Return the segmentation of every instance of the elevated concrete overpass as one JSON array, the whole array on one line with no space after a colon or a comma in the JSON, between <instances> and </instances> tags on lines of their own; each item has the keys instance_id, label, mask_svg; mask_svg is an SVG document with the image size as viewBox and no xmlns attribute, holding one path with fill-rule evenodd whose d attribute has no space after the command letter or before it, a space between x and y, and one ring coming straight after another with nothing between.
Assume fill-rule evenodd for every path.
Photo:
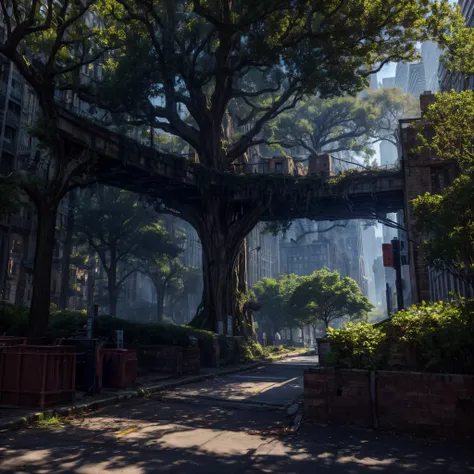
<instances>
[{"instance_id":1,"label":"elevated concrete overpass","mask_svg":"<svg viewBox=\"0 0 474 474\"><path fill-rule=\"evenodd\" d=\"M93 169L100 182L123 188L163 200L167 203L212 199L213 195L229 192L237 205L250 206L262 197L271 195L267 210L261 218L266 221L305 218L320 220L335 220L365 218L380 216L403 209L403 177L401 171L370 171L324 180L317 176L299 177L279 174L267 175L258 174L242 175L227 173L210 172L201 165L190 161L181 156L164 155L152 147L142 145L91 121L77 116L67 111L63 111L59 125L71 152L85 149L90 152L93 160ZM207 185L203 191L202 182Z\"/></svg>"}]
</instances>

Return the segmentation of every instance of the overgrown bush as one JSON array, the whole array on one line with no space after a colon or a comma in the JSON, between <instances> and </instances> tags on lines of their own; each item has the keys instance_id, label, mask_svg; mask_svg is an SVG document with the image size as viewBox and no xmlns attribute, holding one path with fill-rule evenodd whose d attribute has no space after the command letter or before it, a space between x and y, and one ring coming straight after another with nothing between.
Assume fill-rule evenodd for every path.
<instances>
[{"instance_id":1,"label":"overgrown bush","mask_svg":"<svg viewBox=\"0 0 474 474\"><path fill-rule=\"evenodd\" d=\"M372 325L366 323L348 324L337 330L329 329L328 336L331 342L331 350L326 359L327 365L352 368L373 368L390 369L388 362L392 353L401 354L403 360L408 353L410 359L402 362L402 366L411 370L446 373L474 373L474 301L461 298L451 302L424 303L399 312L390 319L380 324Z\"/></svg>"},{"instance_id":2,"label":"overgrown bush","mask_svg":"<svg viewBox=\"0 0 474 474\"><path fill-rule=\"evenodd\" d=\"M418 369L434 372L469 373L474 373L474 301L461 298L452 302L424 303L418 306L413 306L394 315L387 327L387 334L392 343L400 348L410 348L416 353Z\"/></svg>"},{"instance_id":3,"label":"overgrown bush","mask_svg":"<svg viewBox=\"0 0 474 474\"><path fill-rule=\"evenodd\" d=\"M17 306L6 303L0 303L0 335L6 334L8 336L25 336L28 328L28 317L29 311L27 307L21 306Z\"/></svg>"},{"instance_id":4,"label":"overgrown bush","mask_svg":"<svg viewBox=\"0 0 474 474\"><path fill-rule=\"evenodd\" d=\"M132 345L137 344L177 345L187 347L190 343L189 336L195 337L201 350L212 350L216 336L213 332L196 329L189 326L168 324L144 324L125 320L109 316L100 316L94 320L94 336L107 339L113 343L114 330L124 330L124 343ZM50 314L48 330L46 335L53 340L72 336L83 330L87 322L87 316L86 311L70 310L57 310L53 309ZM27 334L28 326L28 308L5 304L0 310L0 333L15 336L23 336Z\"/></svg>"},{"instance_id":5,"label":"overgrown bush","mask_svg":"<svg viewBox=\"0 0 474 474\"><path fill-rule=\"evenodd\" d=\"M73 310L68 309L64 310L53 310L50 314L47 337L48 336L54 339L69 337L84 329L87 322L87 315L85 310Z\"/></svg>"},{"instance_id":6,"label":"overgrown bush","mask_svg":"<svg viewBox=\"0 0 474 474\"><path fill-rule=\"evenodd\" d=\"M372 369L378 368L381 364L382 358L378 351L379 346L385 337L385 333L380 329L366 322L351 322L338 329L328 328L328 337L331 342L331 351L327 358L327 365L347 367L347 368Z\"/></svg>"},{"instance_id":7,"label":"overgrown bush","mask_svg":"<svg viewBox=\"0 0 474 474\"><path fill-rule=\"evenodd\" d=\"M124 342L127 344L135 344L139 343L143 345L149 344L168 345L177 345L185 347L189 346L189 336L197 338L200 343L206 341L213 341L215 338L215 334L211 332L193 328L189 326L160 323L151 323L147 324L134 322L109 316L99 316L94 323L94 332L97 337L112 338L115 330L124 330Z\"/></svg>"},{"instance_id":8,"label":"overgrown bush","mask_svg":"<svg viewBox=\"0 0 474 474\"><path fill-rule=\"evenodd\" d=\"M239 362L249 362L257 360L261 360L264 356L264 352L262 347L259 343L251 339L247 340L243 339L238 342L237 348L238 346L238 356Z\"/></svg>"}]
</instances>

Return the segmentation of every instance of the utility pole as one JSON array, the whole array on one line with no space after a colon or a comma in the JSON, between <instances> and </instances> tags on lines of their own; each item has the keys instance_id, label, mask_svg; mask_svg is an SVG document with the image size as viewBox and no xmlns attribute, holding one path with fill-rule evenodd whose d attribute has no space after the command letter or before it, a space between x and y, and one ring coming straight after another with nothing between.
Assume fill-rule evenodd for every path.
<instances>
[{"instance_id":1,"label":"utility pole","mask_svg":"<svg viewBox=\"0 0 474 474\"><path fill-rule=\"evenodd\" d=\"M390 317L391 311L392 313L391 304L391 296L390 287L388 283L386 283L386 297L387 313L387 317Z\"/></svg>"},{"instance_id":2,"label":"utility pole","mask_svg":"<svg viewBox=\"0 0 474 474\"><path fill-rule=\"evenodd\" d=\"M393 267L396 272L396 285L397 301L398 311L402 310L404 305L403 302L403 295L402 280L401 267L400 242L397 238L391 241L393 254Z\"/></svg>"},{"instance_id":3,"label":"utility pole","mask_svg":"<svg viewBox=\"0 0 474 474\"><path fill-rule=\"evenodd\" d=\"M94 303L95 283L95 254L91 251L89 255L88 283L87 294L87 338L92 340L93 332L93 325L95 309Z\"/></svg>"}]
</instances>

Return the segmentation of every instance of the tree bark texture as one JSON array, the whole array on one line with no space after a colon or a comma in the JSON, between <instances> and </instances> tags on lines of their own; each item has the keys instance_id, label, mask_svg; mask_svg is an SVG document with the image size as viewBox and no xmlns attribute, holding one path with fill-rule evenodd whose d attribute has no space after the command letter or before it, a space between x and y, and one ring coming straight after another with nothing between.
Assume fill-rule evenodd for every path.
<instances>
[{"instance_id":1,"label":"tree bark texture","mask_svg":"<svg viewBox=\"0 0 474 474\"><path fill-rule=\"evenodd\" d=\"M70 280L69 275L74 229L74 216L75 194L74 189L70 194L66 230L66 234L64 246L64 251L61 268L61 284L59 302L59 309L67 309L70 293Z\"/></svg>"},{"instance_id":2,"label":"tree bark texture","mask_svg":"<svg viewBox=\"0 0 474 474\"><path fill-rule=\"evenodd\" d=\"M110 246L110 258L109 267L107 270L107 284L109 300L109 312L111 316L116 316L117 308L117 303L120 289L117 286L117 249L116 245L112 244Z\"/></svg>"},{"instance_id":3,"label":"tree bark texture","mask_svg":"<svg viewBox=\"0 0 474 474\"><path fill-rule=\"evenodd\" d=\"M109 310L110 316L114 316L115 317L117 313L117 304L118 300L119 292L118 288L113 284L109 283L108 286L109 306Z\"/></svg>"},{"instance_id":4,"label":"tree bark texture","mask_svg":"<svg viewBox=\"0 0 474 474\"><path fill-rule=\"evenodd\" d=\"M47 329L49 314L51 283L52 265L57 208L59 203L52 203L46 200L39 206L37 206L37 216L38 220L33 275L33 290L30 311L29 325L30 327L29 331L32 336L42 336Z\"/></svg>"},{"instance_id":5,"label":"tree bark texture","mask_svg":"<svg viewBox=\"0 0 474 474\"><path fill-rule=\"evenodd\" d=\"M163 322L164 304L164 288L157 286L156 285L157 297L157 305L156 322L159 323Z\"/></svg>"},{"instance_id":6,"label":"tree bark texture","mask_svg":"<svg viewBox=\"0 0 474 474\"><path fill-rule=\"evenodd\" d=\"M227 334L227 316L233 316L234 335L253 336L253 324L250 324L251 318L243 313L242 291L246 292L246 283L239 281L238 271L245 268L239 254L243 248L244 239L257 223L264 210L262 205L257 204L251 209L244 209L240 206L236 206L224 196L214 196L204 200L200 212L195 214L190 221L194 226L202 243L203 259L203 299L198 313L192 322L193 326L219 332L221 324L223 333Z\"/></svg>"},{"instance_id":7,"label":"tree bark texture","mask_svg":"<svg viewBox=\"0 0 474 474\"><path fill-rule=\"evenodd\" d=\"M23 263L20 267L18 283L15 296L15 305L20 306L24 306L24 296L26 288L27 272L24 264L28 261L29 256L29 252L30 236L28 235L23 238L23 253L22 260L23 258Z\"/></svg>"}]
</instances>

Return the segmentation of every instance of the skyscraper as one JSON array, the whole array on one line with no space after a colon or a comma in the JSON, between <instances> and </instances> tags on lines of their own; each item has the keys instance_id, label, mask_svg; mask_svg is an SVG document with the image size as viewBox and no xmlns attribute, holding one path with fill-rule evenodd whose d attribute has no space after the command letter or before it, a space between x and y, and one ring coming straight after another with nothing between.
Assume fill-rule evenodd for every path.
<instances>
[{"instance_id":1,"label":"skyscraper","mask_svg":"<svg viewBox=\"0 0 474 474\"><path fill-rule=\"evenodd\" d=\"M409 68L409 64L405 62L399 62L396 67L395 82L395 86L401 88L405 93L408 89L408 80Z\"/></svg>"},{"instance_id":2,"label":"skyscraper","mask_svg":"<svg viewBox=\"0 0 474 474\"><path fill-rule=\"evenodd\" d=\"M423 60L418 63L410 64L409 66L408 83L408 87L406 92L410 93L416 97L419 97L426 90L425 79L425 70Z\"/></svg>"},{"instance_id":3,"label":"skyscraper","mask_svg":"<svg viewBox=\"0 0 474 474\"><path fill-rule=\"evenodd\" d=\"M395 85L395 77L388 77L382 79L382 87L394 87Z\"/></svg>"},{"instance_id":4,"label":"skyscraper","mask_svg":"<svg viewBox=\"0 0 474 474\"><path fill-rule=\"evenodd\" d=\"M439 64L439 59L441 54L441 50L438 47L437 43L430 41L428 41L421 44L421 52L422 60L424 65L425 79L425 89L434 92L439 92L439 78L438 74Z\"/></svg>"}]
</instances>

